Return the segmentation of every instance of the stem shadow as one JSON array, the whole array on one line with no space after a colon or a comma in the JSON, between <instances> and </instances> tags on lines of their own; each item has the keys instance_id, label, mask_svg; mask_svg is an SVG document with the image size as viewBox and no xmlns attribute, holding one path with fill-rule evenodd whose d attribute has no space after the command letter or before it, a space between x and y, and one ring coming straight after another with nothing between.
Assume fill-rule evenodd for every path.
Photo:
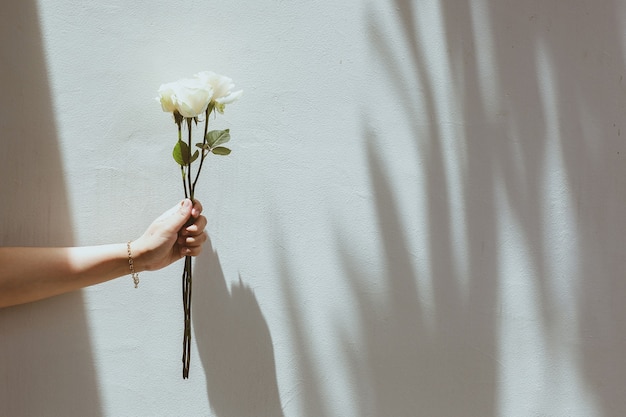
<instances>
[{"instance_id":1,"label":"stem shadow","mask_svg":"<svg viewBox=\"0 0 626 417\"><path fill-rule=\"evenodd\" d=\"M198 352L206 377L208 398L212 409L218 417L279 417L283 415L279 397L272 340L269 328L253 291L240 279L228 288L217 252L212 248L212 244L208 240L202 255L196 258L194 273L194 307L192 317Z\"/></svg>"}]
</instances>

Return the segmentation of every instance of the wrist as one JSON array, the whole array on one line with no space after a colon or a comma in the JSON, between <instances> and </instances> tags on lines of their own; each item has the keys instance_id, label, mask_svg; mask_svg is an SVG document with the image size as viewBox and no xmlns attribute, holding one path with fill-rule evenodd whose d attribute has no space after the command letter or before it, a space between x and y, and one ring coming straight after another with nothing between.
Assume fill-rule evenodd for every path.
<instances>
[{"instance_id":1,"label":"wrist","mask_svg":"<svg viewBox=\"0 0 626 417\"><path fill-rule=\"evenodd\" d=\"M128 270L131 275L133 269L135 273L143 272L149 269L145 261L145 255L146 251L143 246L140 238L138 239L132 240L127 243L126 246L128 258ZM132 263L132 269L131 266L131 261Z\"/></svg>"},{"instance_id":2,"label":"wrist","mask_svg":"<svg viewBox=\"0 0 626 417\"><path fill-rule=\"evenodd\" d=\"M129 268L134 285L135 288L139 288L138 287L140 281L138 272L135 269L133 255L132 257L131 245L131 241L128 241L126 245L127 249Z\"/></svg>"}]
</instances>

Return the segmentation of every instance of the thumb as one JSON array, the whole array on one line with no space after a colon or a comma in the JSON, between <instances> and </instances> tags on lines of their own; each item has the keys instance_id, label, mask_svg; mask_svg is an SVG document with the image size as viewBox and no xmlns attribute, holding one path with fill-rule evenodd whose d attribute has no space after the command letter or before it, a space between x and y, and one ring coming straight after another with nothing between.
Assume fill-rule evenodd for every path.
<instances>
[{"instance_id":1,"label":"thumb","mask_svg":"<svg viewBox=\"0 0 626 417\"><path fill-rule=\"evenodd\" d=\"M183 227L188 220L191 215L193 205L190 199L184 199L181 203L174 207L170 211L171 215L166 217L164 220L166 223L169 230L176 232Z\"/></svg>"}]
</instances>

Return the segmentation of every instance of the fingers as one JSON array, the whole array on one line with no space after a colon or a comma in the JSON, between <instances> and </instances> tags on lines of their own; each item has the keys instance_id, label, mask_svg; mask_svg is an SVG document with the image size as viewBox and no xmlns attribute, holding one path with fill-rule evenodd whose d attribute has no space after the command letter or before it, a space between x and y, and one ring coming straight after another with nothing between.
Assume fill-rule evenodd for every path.
<instances>
[{"instance_id":1,"label":"fingers","mask_svg":"<svg viewBox=\"0 0 626 417\"><path fill-rule=\"evenodd\" d=\"M195 219L193 223L180 231L180 235L185 236L190 236L196 234L202 233L207 225L207 220L205 216L200 215L199 217Z\"/></svg>"},{"instance_id":2,"label":"fingers","mask_svg":"<svg viewBox=\"0 0 626 417\"><path fill-rule=\"evenodd\" d=\"M203 207L201 203L197 200L195 200L193 206L191 213L192 217L197 218L199 217L203 209Z\"/></svg>"},{"instance_id":3,"label":"fingers","mask_svg":"<svg viewBox=\"0 0 626 417\"><path fill-rule=\"evenodd\" d=\"M179 239L188 237L192 238L204 234L204 231L207 224L207 220L205 216L201 216L192 223L192 224L181 230L179 234Z\"/></svg>"},{"instance_id":4,"label":"fingers","mask_svg":"<svg viewBox=\"0 0 626 417\"><path fill-rule=\"evenodd\" d=\"M207 234L203 230L201 233L191 236L183 236L179 237L178 242L181 248L181 255L186 256L196 256L200 254L202 250L202 246L207 239Z\"/></svg>"},{"instance_id":5,"label":"fingers","mask_svg":"<svg viewBox=\"0 0 626 417\"><path fill-rule=\"evenodd\" d=\"M200 254L202 249L202 246L207 239L207 236L205 232L205 228L207 224L207 220L205 216L201 215L202 207L201 203L195 200L191 214L195 219L192 224L180 230L179 237L177 242L180 247L182 257L183 256L196 256Z\"/></svg>"},{"instance_id":6,"label":"fingers","mask_svg":"<svg viewBox=\"0 0 626 417\"><path fill-rule=\"evenodd\" d=\"M200 247L206 242L207 238L206 232L195 236L181 237L178 240L179 245L184 248L189 248L193 249L194 248Z\"/></svg>"}]
</instances>

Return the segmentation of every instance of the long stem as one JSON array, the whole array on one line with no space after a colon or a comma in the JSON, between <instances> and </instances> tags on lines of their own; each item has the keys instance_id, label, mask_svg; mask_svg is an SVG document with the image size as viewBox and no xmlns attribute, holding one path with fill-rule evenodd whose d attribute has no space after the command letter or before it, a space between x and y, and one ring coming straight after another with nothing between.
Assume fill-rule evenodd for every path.
<instances>
[{"instance_id":1,"label":"long stem","mask_svg":"<svg viewBox=\"0 0 626 417\"><path fill-rule=\"evenodd\" d=\"M191 306L192 284L192 258L186 255L184 270L182 278L184 321L183 354L183 378L187 379L189 374L191 350ZM189 198L194 201L195 181L192 183L191 157L192 159L192 118L187 118L188 136L188 157L186 189L189 188ZM190 222L194 221L190 218Z\"/></svg>"},{"instance_id":2,"label":"long stem","mask_svg":"<svg viewBox=\"0 0 626 417\"><path fill-rule=\"evenodd\" d=\"M182 165L181 167L181 173L183 184L185 198L189 198L187 189L187 185L186 180L184 167Z\"/></svg>"},{"instance_id":3,"label":"long stem","mask_svg":"<svg viewBox=\"0 0 626 417\"><path fill-rule=\"evenodd\" d=\"M183 355L182 359L183 363L183 378L187 379L189 374L191 349L191 295L192 273L191 256L185 256L185 266L183 274L183 294L184 316L184 326L183 349Z\"/></svg>"},{"instance_id":4,"label":"long stem","mask_svg":"<svg viewBox=\"0 0 626 417\"><path fill-rule=\"evenodd\" d=\"M202 154L198 170L194 181L193 182L192 188L195 189L196 184L199 178L203 165L204 160L207 154L204 148L207 140L206 138L208 131L209 122L209 118L214 109L214 104L210 103L206 111L205 116L205 124L204 129Z\"/></svg>"},{"instance_id":5,"label":"long stem","mask_svg":"<svg viewBox=\"0 0 626 417\"><path fill-rule=\"evenodd\" d=\"M183 183L183 186L185 198L189 198L186 179L186 174L185 169L183 165L180 165L181 171L181 175ZM181 141L182 137L182 129L181 122L177 122L178 132L178 140Z\"/></svg>"},{"instance_id":6,"label":"long stem","mask_svg":"<svg viewBox=\"0 0 626 417\"><path fill-rule=\"evenodd\" d=\"M188 160L189 162L187 166L188 182L190 189L190 194L189 196L193 202L194 196L195 184L192 180L191 164L192 146L192 118L187 118L188 132Z\"/></svg>"}]
</instances>

